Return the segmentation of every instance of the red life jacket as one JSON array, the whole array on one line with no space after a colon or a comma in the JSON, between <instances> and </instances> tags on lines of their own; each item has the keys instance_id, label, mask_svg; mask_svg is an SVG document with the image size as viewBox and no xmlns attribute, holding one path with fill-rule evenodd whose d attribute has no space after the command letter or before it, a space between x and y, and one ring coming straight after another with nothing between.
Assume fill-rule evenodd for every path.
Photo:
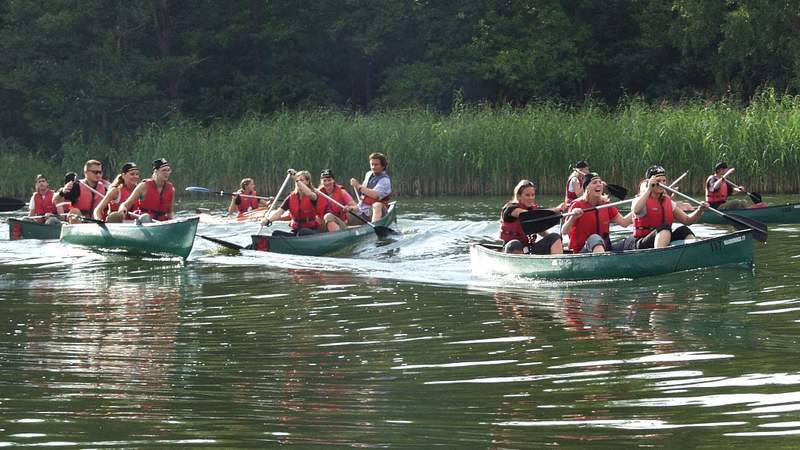
<instances>
[{"instance_id":1,"label":"red life jacket","mask_svg":"<svg viewBox=\"0 0 800 450\"><path fill-rule=\"evenodd\" d=\"M335 184L332 193L328 193L321 189L320 190L340 204L345 206L352 200L341 185ZM334 202L330 202L330 211L346 223L348 220L348 214L347 210L340 207Z\"/></svg>"},{"instance_id":2,"label":"red life jacket","mask_svg":"<svg viewBox=\"0 0 800 450\"><path fill-rule=\"evenodd\" d=\"M574 192L570 192L569 189L570 184L573 179L577 179L580 183L580 179L573 175L568 178L565 188L565 201L568 205L575 201L578 197L578 195Z\"/></svg>"},{"instance_id":3,"label":"red life jacket","mask_svg":"<svg viewBox=\"0 0 800 450\"><path fill-rule=\"evenodd\" d=\"M518 203L507 203L502 209L500 215L500 239L506 242L514 240L518 240L525 245L533 243L525 233L523 228L519 219L509 222L505 221L503 215L503 210L504 210L510 207L526 209L521 207ZM529 208L527 208L528 212L539 208L538 205L534 204ZM534 234L534 241L536 239Z\"/></svg>"},{"instance_id":4,"label":"red life jacket","mask_svg":"<svg viewBox=\"0 0 800 450\"><path fill-rule=\"evenodd\" d=\"M34 194L34 210L32 211L32 215L37 215L54 214L57 212L56 207L53 201L54 194L53 190L48 189L44 195L39 194L38 192Z\"/></svg>"},{"instance_id":5,"label":"red life jacket","mask_svg":"<svg viewBox=\"0 0 800 450\"><path fill-rule=\"evenodd\" d=\"M144 182L146 186L144 198L139 200L139 208L143 213L147 213L155 220L159 220L170 212L172 208L174 195L174 188L171 182L167 182L160 193L158 190L155 181L147 178Z\"/></svg>"},{"instance_id":6,"label":"red life jacket","mask_svg":"<svg viewBox=\"0 0 800 450\"><path fill-rule=\"evenodd\" d=\"M106 186L102 181L97 183L97 186L93 189L101 195L94 193L83 178L81 181L80 194L76 201L72 202L72 208L76 208L80 210L81 214L85 217L92 217L95 206L98 204L106 192Z\"/></svg>"},{"instance_id":7,"label":"red life jacket","mask_svg":"<svg viewBox=\"0 0 800 450\"><path fill-rule=\"evenodd\" d=\"M715 183L718 179L716 175L712 175L707 178L705 188L706 201L710 204L721 204L727 201L729 194L728 184L724 181L720 184L719 188L715 191L709 191L709 185Z\"/></svg>"},{"instance_id":8,"label":"red life jacket","mask_svg":"<svg viewBox=\"0 0 800 450\"><path fill-rule=\"evenodd\" d=\"M618 210L614 207L610 207L586 212L573 223L569 233L570 240L569 247L573 252L577 253L582 250L589 236L593 234L599 234L604 240L608 240L611 218L616 217ZM577 208L586 209L593 207L587 200L579 199L571 204L570 211ZM603 202L608 204L608 201Z\"/></svg>"},{"instance_id":9,"label":"red life jacket","mask_svg":"<svg viewBox=\"0 0 800 450\"><path fill-rule=\"evenodd\" d=\"M671 198L666 195L662 195L661 201L648 196L646 203L646 213L644 217L634 216L634 223L635 228L633 236L638 239L648 235L654 229L664 224L671 225L673 222L673 204Z\"/></svg>"},{"instance_id":10,"label":"red life jacket","mask_svg":"<svg viewBox=\"0 0 800 450\"><path fill-rule=\"evenodd\" d=\"M304 196L300 199L298 193L292 193L289 198L289 209L291 218L290 227L294 230L301 228L307 228L316 229L320 227L320 223L317 217L323 217L327 208L327 203L323 197L319 196L316 201L316 206L309 196Z\"/></svg>"},{"instance_id":11,"label":"red life jacket","mask_svg":"<svg viewBox=\"0 0 800 450\"><path fill-rule=\"evenodd\" d=\"M240 203L237 205L238 209L239 215L241 215L253 209L257 209L259 206L259 199L257 198L239 196ZM245 194L254 196L258 195L256 191L254 191L249 194Z\"/></svg>"},{"instance_id":12,"label":"red life jacket","mask_svg":"<svg viewBox=\"0 0 800 450\"><path fill-rule=\"evenodd\" d=\"M109 202L108 209L103 215L102 220L105 220L109 213L117 211L122 204L129 198L133 190L129 188L123 183L118 189L118 194L115 201ZM138 212L140 209L140 199L136 199L129 210L130 211ZM125 216L125 220L132 220L134 217L127 214Z\"/></svg>"},{"instance_id":13,"label":"red life jacket","mask_svg":"<svg viewBox=\"0 0 800 450\"><path fill-rule=\"evenodd\" d=\"M391 194L390 194L380 200L376 199L366 195L362 196L361 203L371 206L373 204L377 202L382 202L388 209L391 198ZM370 176L366 184L366 188L372 189L376 186L379 180L383 178L389 178L384 171L380 175Z\"/></svg>"}]
</instances>

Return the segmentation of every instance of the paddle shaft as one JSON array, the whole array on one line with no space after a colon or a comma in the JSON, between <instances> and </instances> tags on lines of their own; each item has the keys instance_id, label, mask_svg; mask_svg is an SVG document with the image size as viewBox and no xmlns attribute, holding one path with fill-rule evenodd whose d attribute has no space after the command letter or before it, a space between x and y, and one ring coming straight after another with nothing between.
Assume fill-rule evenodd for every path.
<instances>
[{"instance_id":1,"label":"paddle shaft","mask_svg":"<svg viewBox=\"0 0 800 450\"><path fill-rule=\"evenodd\" d=\"M370 222L366 220L359 214L357 214L348 209L343 205L329 196L319 190L314 191L319 195L321 195L325 198L338 206L343 209L347 210L348 213L357 218L364 223L372 227L375 232L381 237L388 233L389 234L396 234L397 232L385 226L377 226Z\"/></svg>"},{"instance_id":2,"label":"paddle shaft","mask_svg":"<svg viewBox=\"0 0 800 450\"><path fill-rule=\"evenodd\" d=\"M364 223L369 225L375 229L375 225L370 222L366 220L358 214L354 213L345 206L340 203L320 190L314 189L317 194L322 196L336 205L343 209L347 210L350 214L354 216L360 220Z\"/></svg>"},{"instance_id":3,"label":"paddle shaft","mask_svg":"<svg viewBox=\"0 0 800 450\"><path fill-rule=\"evenodd\" d=\"M746 190L745 190L740 186L731 181L726 178L723 178L725 182L729 184L730 186L738 189L746 194L755 203L759 203L763 200L762 199L761 195L758 193L752 193Z\"/></svg>"},{"instance_id":4,"label":"paddle shaft","mask_svg":"<svg viewBox=\"0 0 800 450\"><path fill-rule=\"evenodd\" d=\"M269 215L270 216L282 193L289 181L292 176L292 172L288 172L285 179L277 193L275 197L275 201L270 205L269 209L265 213L263 217L268 219ZM256 234L260 234L264 226L263 221Z\"/></svg>"},{"instance_id":5,"label":"paddle shaft","mask_svg":"<svg viewBox=\"0 0 800 450\"><path fill-rule=\"evenodd\" d=\"M254 195L239 193L235 193L223 191L215 191L207 188L195 187L187 187L185 190L192 192L207 193L215 195L226 196L228 195L233 196L237 196L250 198L254 198L264 200L271 200L275 197L270 197Z\"/></svg>"}]
</instances>

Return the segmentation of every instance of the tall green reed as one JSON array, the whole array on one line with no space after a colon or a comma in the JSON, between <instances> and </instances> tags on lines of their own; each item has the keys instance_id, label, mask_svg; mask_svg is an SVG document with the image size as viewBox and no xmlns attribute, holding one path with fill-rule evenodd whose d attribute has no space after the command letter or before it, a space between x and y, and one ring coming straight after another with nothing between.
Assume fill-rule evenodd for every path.
<instances>
[{"instance_id":1,"label":"tall green reed","mask_svg":"<svg viewBox=\"0 0 800 450\"><path fill-rule=\"evenodd\" d=\"M702 193L703 181L717 161L724 160L738 171L731 178L753 191L791 193L800 191L800 98L778 95L767 89L745 107L723 100L651 105L632 99L614 109L590 103L576 108L548 102L522 108L459 105L450 115L419 108L384 110L367 115L333 110L283 111L267 116L252 115L236 122L220 122L204 125L185 120L150 126L114 148L80 143L79 136L65 145L64 160L60 165L15 157L4 152L0 183L4 194L27 194L35 171L55 171L58 179L67 170L80 170L86 158L105 160L108 174L128 160L139 163L147 176L152 159L164 157L172 162L175 186L199 185L222 190L234 190L242 177L255 177L261 193L274 193L285 177L287 168L310 170L315 178L322 168L333 168L339 182L346 185L351 177L361 180L368 167L367 154L377 151L387 154L395 192L399 195L509 195L519 178L535 180L541 194L561 194L572 163L584 159L608 181L634 189L650 164L663 164L674 177L686 170L691 174L680 186L685 192Z\"/></svg>"}]
</instances>

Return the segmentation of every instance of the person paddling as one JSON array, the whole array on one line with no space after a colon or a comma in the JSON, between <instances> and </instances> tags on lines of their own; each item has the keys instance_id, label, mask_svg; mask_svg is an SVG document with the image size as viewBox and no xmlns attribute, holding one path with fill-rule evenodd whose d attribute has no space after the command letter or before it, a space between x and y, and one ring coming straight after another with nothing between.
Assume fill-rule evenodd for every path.
<instances>
[{"instance_id":1,"label":"person paddling","mask_svg":"<svg viewBox=\"0 0 800 450\"><path fill-rule=\"evenodd\" d=\"M519 218L520 214L540 208L535 201L536 191L534 183L523 179L515 186L512 199L502 207L500 218L500 237L505 243L503 251L507 253L559 254L563 253L563 246L560 234L543 232L538 234L543 238L538 241L536 235L526 236ZM554 212L564 212L567 204L563 203L557 207L550 210Z\"/></svg>"},{"instance_id":2,"label":"person paddling","mask_svg":"<svg viewBox=\"0 0 800 450\"><path fill-rule=\"evenodd\" d=\"M709 208L708 202L702 202L698 208L690 214L686 213L673 202L671 198L660 185L667 182L666 171L662 166L656 165L647 169L645 176L647 180L647 185L633 203L632 208L635 229L633 236L636 240L635 249L658 248L667 247L674 240L694 240L695 236L687 226L698 221L703 212ZM675 221L684 224L673 231L672 224Z\"/></svg>"},{"instance_id":3,"label":"person paddling","mask_svg":"<svg viewBox=\"0 0 800 450\"><path fill-rule=\"evenodd\" d=\"M136 202L139 201L139 210L143 213L141 220L145 222L149 220L163 221L175 218L174 187L169 180L172 170L168 160L161 158L152 162L153 172L151 177L138 184L131 194L119 207L120 214L125 214L133 209Z\"/></svg>"},{"instance_id":4,"label":"person paddling","mask_svg":"<svg viewBox=\"0 0 800 450\"><path fill-rule=\"evenodd\" d=\"M89 218L93 217L94 209L106 193L106 186L102 181L102 162L95 160L88 160L84 166L84 179L77 181L67 181L65 185L58 191L54 197L54 203L58 204L69 198L73 198L70 203L68 213L74 217L80 216ZM76 196L70 195L74 188L80 193ZM87 189L80 189L81 183L88 187ZM81 220L71 220L79 224Z\"/></svg>"},{"instance_id":5,"label":"person paddling","mask_svg":"<svg viewBox=\"0 0 800 450\"><path fill-rule=\"evenodd\" d=\"M323 169L320 175L320 183L318 190L345 207L343 208L333 202L329 202L330 212L325 214L324 219L325 223L334 222L342 229L347 228L350 217L349 211L357 213L359 208L353 199L341 185L337 184L332 169Z\"/></svg>"},{"instance_id":6,"label":"person paddling","mask_svg":"<svg viewBox=\"0 0 800 450\"><path fill-rule=\"evenodd\" d=\"M271 226L272 222L279 220L287 210L291 218L290 227L292 231L274 230L272 236L298 236L314 234L324 231L337 231L341 228L334 222L325 223L323 218L330 210L327 199L317 195L311 183L311 174L307 171L295 171L290 168L289 172L295 179L295 191L288 196L277 210L273 211L271 215L262 221L264 225Z\"/></svg>"},{"instance_id":7,"label":"person paddling","mask_svg":"<svg viewBox=\"0 0 800 450\"><path fill-rule=\"evenodd\" d=\"M610 238L610 221L627 228L632 222L632 218L624 216L613 206L584 212L584 210L597 207L610 202L609 198L603 195L605 184L599 174L592 172L585 175L582 186L583 194L570 204L570 212L576 214L568 218L564 224L561 231L562 235L568 234L570 239L569 246L573 253L594 253L608 251L621 251L625 249L626 240L622 240L612 244ZM627 240L628 247L632 245L632 237Z\"/></svg>"},{"instance_id":8,"label":"person paddling","mask_svg":"<svg viewBox=\"0 0 800 450\"><path fill-rule=\"evenodd\" d=\"M128 214L124 214L118 211L121 204L127 200L135 189L139 182L140 178L140 170L136 164L132 162L128 162L123 165L120 172L112 182L107 193L94 210L94 218L98 220L102 220L113 223L118 223L124 220L131 220L134 218ZM128 210L137 211L141 208L138 199L134 199L134 202Z\"/></svg>"},{"instance_id":9,"label":"person paddling","mask_svg":"<svg viewBox=\"0 0 800 450\"><path fill-rule=\"evenodd\" d=\"M44 175L38 174L35 178L35 191L32 195L29 204L29 217L36 217L32 219L39 223L57 224L61 221L56 217L57 211L56 205L53 200L55 195L54 191L50 189L48 180Z\"/></svg>"},{"instance_id":10,"label":"person paddling","mask_svg":"<svg viewBox=\"0 0 800 450\"><path fill-rule=\"evenodd\" d=\"M746 191L744 187L735 185L727 181L726 178L735 171L735 168L728 168L727 162L719 162L714 167L714 173L707 178L705 184L705 190L706 202L713 208L718 209L726 203L730 195L735 195ZM728 209L736 209L730 205L726 205Z\"/></svg>"},{"instance_id":11,"label":"person paddling","mask_svg":"<svg viewBox=\"0 0 800 450\"><path fill-rule=\"evenodd\" d=\"M268 207L269 203L263 199L255 198L258 194L256 190L256 182L251 178L243 178L240 183L240 188L235 192L228 209L228 213L238 213L238 216L242 216L248 212L259 208L260 207Z\"/></svg>"},{"instance_id":12,"label":"person paddling","mask_svg":"<svg viewBox=\"0 0 800 450\"><path fill-rule=\"evenodd\" d=\"M390 177L386 172L388 165L388 160L384 154L376 152L369 155L370 171L366 172L363 183L359 183L355 178L351 178L350 183L360 196L362 196L358 205L360 211L365 219L372 222L376 222L382 218L388 210L392 190ZM349 225L359 225L363 223L351 215L349 219Z\"/></svg>"},{"instance_id":13,"label":"person paddling","mask_svg":"<svg viewBox=\"0 0 800 450\"><path fill-rule=\"evenodd\" d=\"M569 205L582 195L584 191L583 185L587 174L591 173L588 163L582 160L578 162L573 166L573 170L568 178L565 189L565 198L564 202Z\"/></svg>"}]
</instances>

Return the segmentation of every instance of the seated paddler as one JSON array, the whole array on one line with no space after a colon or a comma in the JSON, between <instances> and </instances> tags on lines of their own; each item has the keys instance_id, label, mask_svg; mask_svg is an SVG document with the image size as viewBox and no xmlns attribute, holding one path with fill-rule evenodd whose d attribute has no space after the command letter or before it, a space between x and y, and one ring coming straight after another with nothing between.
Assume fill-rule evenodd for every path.
<instances>
[{"instance_id":1,"label":"seated paddler","mask_svg":"<svg viewBox=\"0 0 800 450\"><path fill-rule=\"evenodd\" d=\"M536 202L536 189L534 183L528 180L521 180L514 188L512 199L502 207L500 217L500 238L505 242L503 252L510 253L555 254L563 254L563 243L559 234L545 231L537 234L527 235L524 230L519 216L526 212L540 209ZM564 212L567 205L563 203L557 207L549 210L555 213Z\"/></svg>"},{"instance_id":2,"label":"seated paddler","mask_svg":"<svg viewBox=\"0 0 800 450\"><path fill-rule=\"evenodd\" d=\"M299 236L313 234L326 231L338 231L341 227L335 222L324 222L324 217L330 210L328 201L323 197L317 194L311 182L311 174L307 171L295 171L290 168L289 173L293 175L295 183L295 189L284 201L280 206L261 222L265 225L270 227L274 221L279 220L287 210L291 219L290 226L291 232L280 230L273 231L273 236Z\"/></svg>"},{"instance_id":3,"label":"seated paddler","mask_svg":"<svg viewBox=\"0 0 800 450\"><path fill-rule=\"evenodd\" d=\"M640 194L634 201L632 206L635 244L635 249L661 248L669 246L672 241L681 240L694 240L695 236L687 225L697 222L702 214L709 206L707 202L702 202L700 206L689 215L678 207L661 185L667 185L667 178L665 169L659 165L654 165L647 169L645 176L647 183ZM674 221L683 224L674 230L672 228Z\"/></svg>"},{"instance_id":4,"label":"seated paddler","mask_svg":"<svg viewBox=\"0 0 800 450\"><path fill-rule=\"evenodd\" d=\"M621 240L613 244L610 239L610 223L612 222L623 227L629 226L632 222L632 218L623 216L615 206L603 207L611 201L603 194L605 183L598 173L591 172L586 174L582 184L583 194L571 203L569 211L572 215L563 223L561 234L569 236L569 247L573 253L595 253L609 251L622 251L625 247L625 240Z\"/></svg>"}]
</instances>

